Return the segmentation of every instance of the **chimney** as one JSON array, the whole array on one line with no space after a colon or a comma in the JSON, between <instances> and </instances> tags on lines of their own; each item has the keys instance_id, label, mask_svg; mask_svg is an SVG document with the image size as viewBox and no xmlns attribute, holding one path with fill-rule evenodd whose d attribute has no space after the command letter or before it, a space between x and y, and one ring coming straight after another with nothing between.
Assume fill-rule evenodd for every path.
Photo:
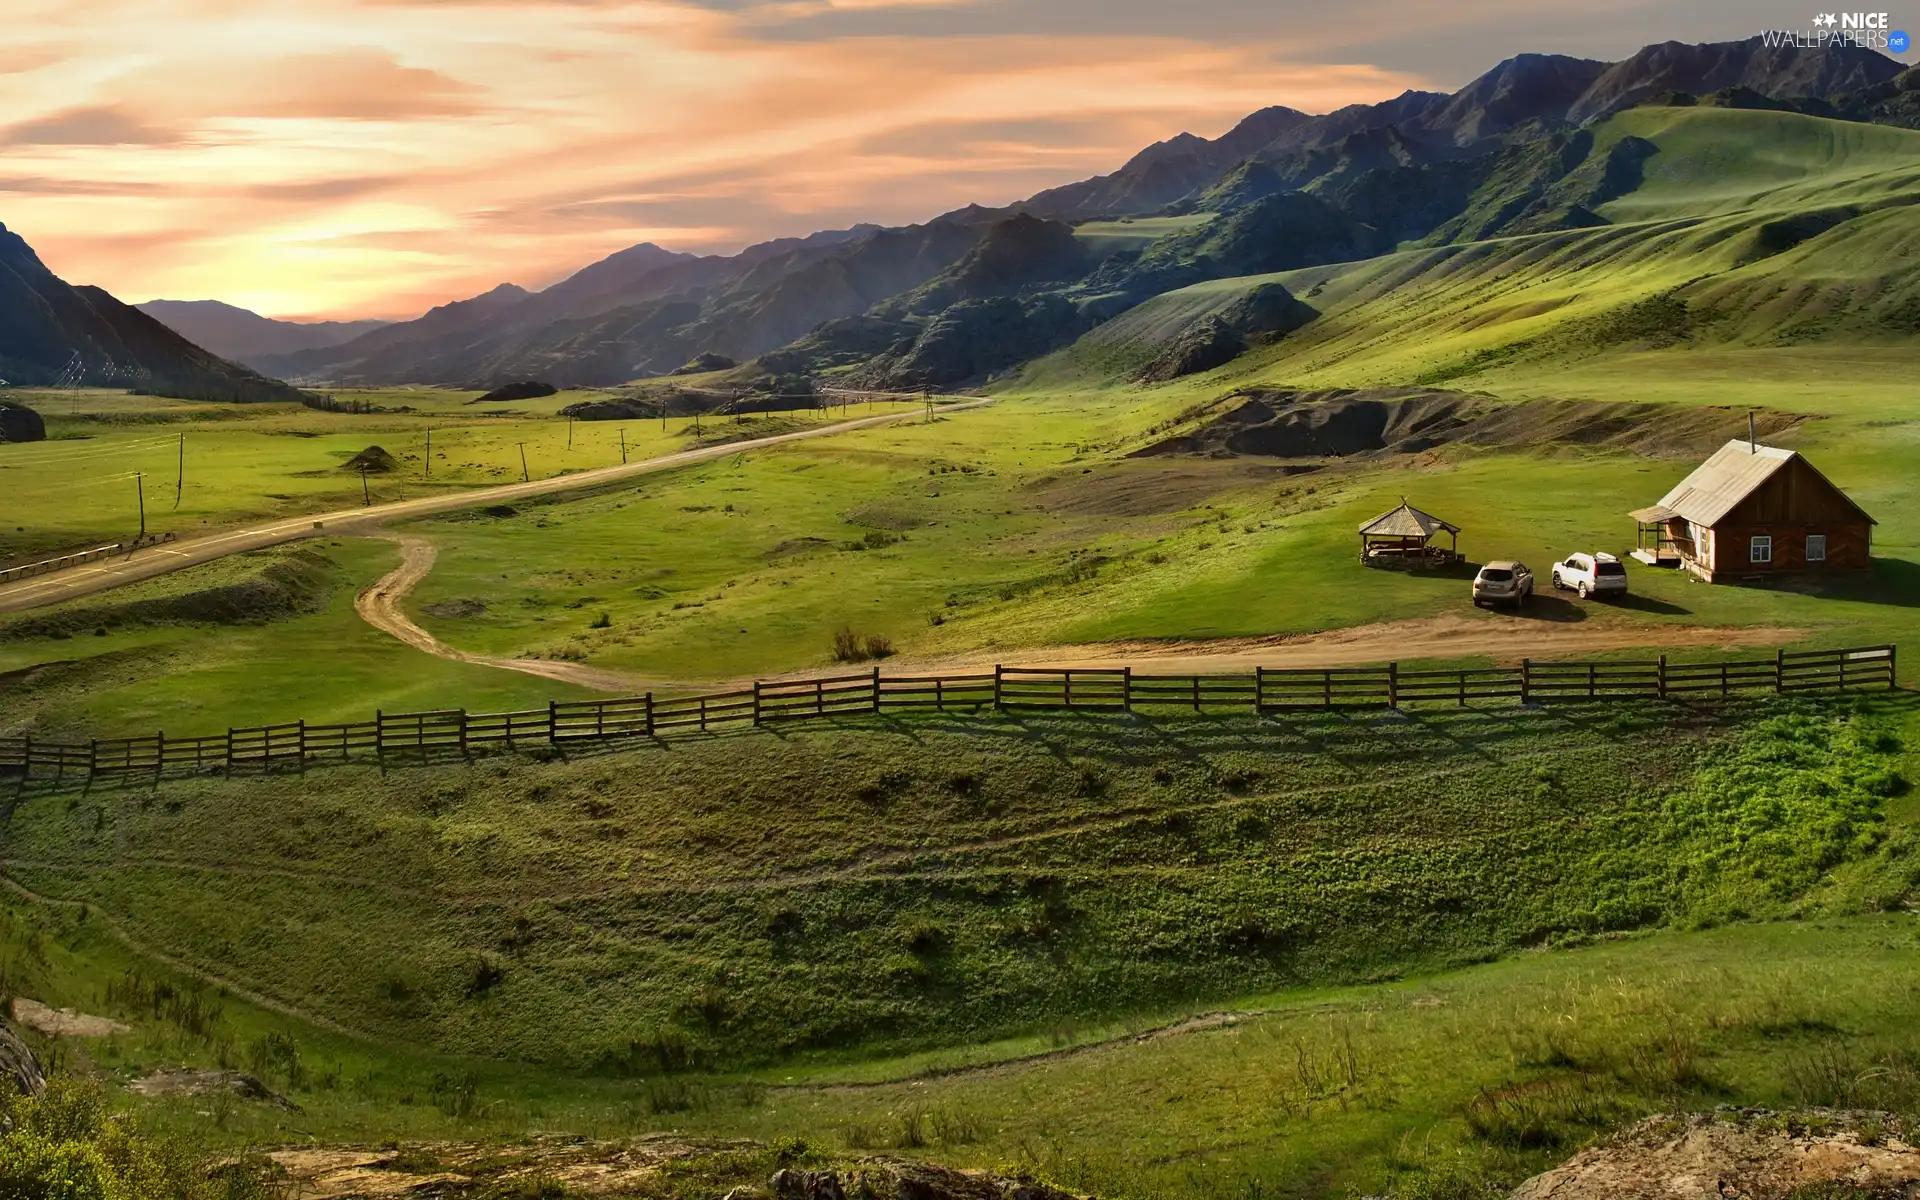
<instances>
[{"instance_id":1,"label":"chimney","mask_svg":"<svg viewBox=\"0 0 1920 1200\"><path fill-rule=\"evenodd\" d=\"M1750 410L1749 415L1749 432L1750 454L1757 454L1757 439L1755 415Z\"/></svg>"}]
</instances>

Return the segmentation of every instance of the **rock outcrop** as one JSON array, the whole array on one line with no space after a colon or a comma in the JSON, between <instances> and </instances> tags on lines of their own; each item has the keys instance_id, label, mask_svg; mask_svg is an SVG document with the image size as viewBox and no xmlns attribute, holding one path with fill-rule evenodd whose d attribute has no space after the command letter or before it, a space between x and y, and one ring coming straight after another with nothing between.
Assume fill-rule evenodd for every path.
<instances>
[{"instance_id":1,"label":"rock outcrop","mask_svg":"<svg viewBox=\"0 0 1920 1200\"><path fill-rule=\"evenodd\" d=\"M32 1049L22 1040L9 1022L0 1018L0 1086L10 1085L19 1094L38 1097L45 1090L46 1084L45 1074Z\"/></svg>"},{"instance_id":2,"label":"rock outcrop","mask_svg":"<svg viewBox=\"0 0 1920 1200\"><path fill-rule=\"evenodd\" d=\"M1742 1110L1712 1114L1654 1117L1579 1153L1559 1167L1526 1181L1511 1200L1777 1200L1805 1196L1845 1196L1852 1200L1904 1200L1920 1191L1920 1131L1913 1120L1883 1113L1815 1111L1793 1113Z\"/></svg>"}]
</instances>

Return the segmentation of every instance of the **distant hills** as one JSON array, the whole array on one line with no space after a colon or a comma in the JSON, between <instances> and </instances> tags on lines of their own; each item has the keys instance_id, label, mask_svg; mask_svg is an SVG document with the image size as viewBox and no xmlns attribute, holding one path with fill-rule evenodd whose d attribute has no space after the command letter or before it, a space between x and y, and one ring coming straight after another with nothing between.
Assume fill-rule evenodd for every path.
<instances>
[{"instance_id":1,"label":"distant hills","mask_svg":"<svg viewBox=\"0 0 1920 1200\"><path fill-rule=\"evenodd\" d=\"M1410 244L1439 245L1609 223L1596 209L1637 188L1656 148L1640 139L1595 138L1606 116L1641 104L1784 108L1818 116L1920 127L1920 75L1871 50L1767 47L1759 39L1708 45L1660 43L1617 63L1534 53L1510 58L1454 94L1415 92L1318 116L1279 106L1258 111L1215 140L1184 134L1146 148L1113 173L1046 191L1000 210L973 206L903 229L862 226L762 244L730 256L679 255L649 244L626 249L538 293L511 285L339 343L250 360L282 376L349 383L428 383L483 387L522 377L569 385L609 385L672 372L703 354L738 361L734 382L802 375L877 388L946 388L966 384L1057 348L1152 297L1208 280L1364 259ZM1309 315L1293 297L1267 296L1259 318L1210 328L1156 371L1213 360L1247 338L1279 337Z\"/></svg>"},{"instance_id":2,"label":"distant hills","mask_svg":"<svg viewBox=\"0 0 1920 1200\"><path fill-rule=\"evenodd\" d=\"M186 301L159 299L134 306L198 345L222 357L251 366L259 358L335 346L392 323L379 320L296 322L268 318L243 308L212 300Z\"/></svg>"},{"instance_id":3,"label":"distant hills","mask_svg":"<svg viewBox=\"0 0 1920 1200\"><path fill-rule=\"evenodd\" d=\"M186 399L241 402L300 399L300 391L212 354L154 318L122 302L98 287L70 285L52 273L24 240L0 224L0 377L15 385L56 385L115 386Z\"/></svg>"}]
</instances>

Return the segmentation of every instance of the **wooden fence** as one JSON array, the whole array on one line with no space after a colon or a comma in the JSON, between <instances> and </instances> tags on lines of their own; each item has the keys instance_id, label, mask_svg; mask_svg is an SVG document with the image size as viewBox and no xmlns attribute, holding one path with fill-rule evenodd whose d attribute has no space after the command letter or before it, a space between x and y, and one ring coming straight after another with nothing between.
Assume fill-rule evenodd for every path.
<instances>
[{"instance_id":1,"label":"wooden fence","mask_svg":"<svg viewBox=\"0 0 1920 1200\"><path fill-rule=\"evenodd\" d=\"M1599 700L1620 698L1667 699L1895 687L1896 647L1886 645L1854 649L1780 653L1764 659L1671 663L1666 660L1522 663L1518 666L1404 671L1396 662L1378 666L1182 675L1137 672L1131 668L1005 668L956 675L884 676L878 670L801 680L763 681L728 692L672 697L643 696L584 702L551 702L542 710L476 714L457 709L401 714L377 713L371 721L330 724L291 723L245 728L199 737L150 736L63 744L26 736L0 738L0 775L58 779L300 769L323 763L464 757L480 746L531 747L652 738L670 733L888 711L1101 710L1275 711L1399 706L1422 702Z\"/></svg>"}]
</instances>

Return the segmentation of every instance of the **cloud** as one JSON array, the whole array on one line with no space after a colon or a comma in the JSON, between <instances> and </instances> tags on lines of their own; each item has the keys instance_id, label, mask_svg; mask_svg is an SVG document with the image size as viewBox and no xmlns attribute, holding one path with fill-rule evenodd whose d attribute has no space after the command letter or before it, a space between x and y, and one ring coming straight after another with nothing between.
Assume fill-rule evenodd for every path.
<instances>
[{"instance_id":1,"label":"cloud","mask_svg":"<svg viewBox=\"0 0 1920 1200\"><path fill-rule=\"evenodd\" d=\"M68 48L62 83L71 107L47 114L43 78L0 79L0 143L8 144L7 217L61 271L133 295L217 296L263 312L401 316L511 280L531 286L641 240L704 253L864 221L908 223L972 202L1000 204L1118 166L1144 145L1184 130L1211 136L1273 102L1321 111L1450 80L1376 66L1365 53L1325 50L1347 25L1327 17L1278 22L1267 6L1238 3L1244 21L1212 31L1225 0L1185 0L1178 13L1138 0L1091 8L1081 0L497 0L306 0L238 5L229 0L88 0L85 22L56 0L16 0L31 7L32 36ZM1441 8L1402 0L1353 0L1366 19L1427 33L1448 19Z\"/></svg>"},{"instance_id":2,"label":"cloud","mask_svg":"<svg viewBox=\"0 0 1920 1200\"><path fill-rule=\"evenodd\" d=\"M176 145L186 139L179 133L150 125L133 115L115 108L102 106L73 108L0 128L0 144L11 146L111 146L134 145L159 146Z\"/></svg>"}]
</instances>

